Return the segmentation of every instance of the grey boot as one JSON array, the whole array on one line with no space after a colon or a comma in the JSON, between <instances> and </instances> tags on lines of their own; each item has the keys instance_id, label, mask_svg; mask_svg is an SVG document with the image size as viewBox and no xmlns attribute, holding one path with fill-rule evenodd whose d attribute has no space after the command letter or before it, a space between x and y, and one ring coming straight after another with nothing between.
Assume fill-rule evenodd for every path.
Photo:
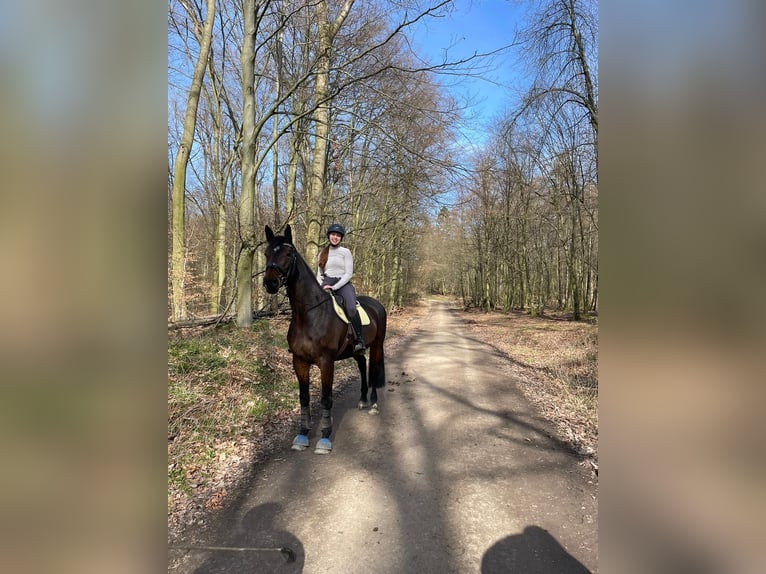
<instances>
[{"instance_id":1,"label":"grey boot","mask_svg":"<svg viewBox=\"0 0 766 574\"><path fill-rule=\"evenodd\" d=\"M366 349L362 333L362 328L360 316L357 311L352 318L350 316L350 321L356 335L356 342L354 348L354 353L363 353Z\"/></svg>"}]
</instances>

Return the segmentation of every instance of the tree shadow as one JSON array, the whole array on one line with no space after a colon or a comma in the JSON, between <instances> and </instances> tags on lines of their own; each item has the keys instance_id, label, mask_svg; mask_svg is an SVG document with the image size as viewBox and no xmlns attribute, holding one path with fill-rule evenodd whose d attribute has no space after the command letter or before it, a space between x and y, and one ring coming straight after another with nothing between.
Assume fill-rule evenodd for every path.
<instances>
[{"instance_id":1,"label":"tree shadow","mask_svg":"<svg viewBox=\"0 0 766 574\"><path fill-rule=\"evenodd\" d=\"M592 574L590 570L568 553L550 533L538 526L527 526L522 533L508 536L497 542L485 552L481 564L481 574L507 574L511 573L538 574Z\"/></svg>"},{"instance_id":2,"label":"tree shadow","mask_svg":"<svg viewBox=\"0 0 766 574\"><path fill-rule=\"evenodd\" d=\"M231 550L213 550L211 557L195 570L195 574L219 574L237 572L261 572L295 574L303 572L305 555L303 545L300 540L288 531L279 530L278 521L281 505L277 503L266 503L254 507L245 514L233 536L226 539L225 546Z\"/></svg>"}]
</instances>

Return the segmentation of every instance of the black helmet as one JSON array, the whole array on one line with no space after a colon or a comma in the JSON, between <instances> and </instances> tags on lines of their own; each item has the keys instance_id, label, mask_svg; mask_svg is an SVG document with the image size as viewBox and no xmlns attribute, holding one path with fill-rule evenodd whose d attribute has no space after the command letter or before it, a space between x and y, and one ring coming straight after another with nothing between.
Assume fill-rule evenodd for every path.
<instances>
[{"instance_id":1,"label":"black helmet","mask_svg":"<svg viewBox=\"0 0 766 574\"><path fill-rule=\"evenodd\" d=\"M328 227L326 235L329 237L330 233L337 233L341 235L341 237L345 237L345 230L343 226L339 224L335 223L333 223Z\"/></svg>"}]
</instances>

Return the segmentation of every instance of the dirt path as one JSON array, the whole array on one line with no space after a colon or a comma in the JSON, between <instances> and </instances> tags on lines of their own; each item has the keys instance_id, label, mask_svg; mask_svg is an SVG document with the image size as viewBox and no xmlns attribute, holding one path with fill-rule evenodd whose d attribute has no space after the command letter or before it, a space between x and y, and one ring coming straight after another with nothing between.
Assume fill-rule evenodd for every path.
<instances>
[{"instance_id":1,"label":"dirt path","mask_svg":"<svg viewBox=\"0 0 766 574\"><path fill-rule=\"evenodd\" d=\"M334 401L334 451L328 456L314 455L312 449L302 452L289 451L289 439L283 452L259 469L240 500L206 541L207 545L241 547L288 547L296 553L296 562L289 563L277 552L173 552L170 571L188 573L238 572L371 573L576 573L597 571L597 491L587 471L551 437L550 425L538 417L503 368L501 358L488 346L463 334L462 321L450 312L446 304L434 301L415 334L387 359L387 386L381 390L379 417L357 410L358 387L354 386Z\"/></svg>"}]
</instances>

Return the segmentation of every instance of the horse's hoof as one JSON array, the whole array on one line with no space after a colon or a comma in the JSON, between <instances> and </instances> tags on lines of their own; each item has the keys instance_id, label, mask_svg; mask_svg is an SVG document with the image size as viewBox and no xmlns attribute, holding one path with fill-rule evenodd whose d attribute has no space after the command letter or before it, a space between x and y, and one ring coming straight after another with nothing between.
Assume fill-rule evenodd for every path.
<instances>
[{"instance_id":1,"label":"horse's hoof","mask_svg":"<svg viewBox=\"0 0 766 574\"><path fill-rule=\"evenodd\" d=\"M309 441L308 436L299 434L295 438L292 444L292 450L301 451L305 450L309 445Z\"/></svg>"},{"instance_id":2,"label":"horse's hoof","mask_svg":"<svg viewBox=\"0 0 766 574\"><path fill-rule=\"evenodd\" d=\"M359 401L358 405L358 409L361 410L368 408L369 408L370 405L369 402L363 401Z\"/></svg>"},{"instance_id":3,"label":"horse's hoof","mask_svg":"<svg viewBox=\"0 0 766 574\"><path fill-rule=\"evenodd\" d=\"M379 411L377 403L376 403L372 405L369 412L370 415L378 415L379 413Z\"/></svg>"},{"instance_id":4,"label":"horse's hoof","mask_svg":"<svg viewBox=\"0 0 766 574\"><path fill-rule=\"evenodd\" d=\"M327 454L331 452L332 448L332 444L329 438L322 438L317 442L314 453L319 454Z\"/></svg>"}]
</instances>

